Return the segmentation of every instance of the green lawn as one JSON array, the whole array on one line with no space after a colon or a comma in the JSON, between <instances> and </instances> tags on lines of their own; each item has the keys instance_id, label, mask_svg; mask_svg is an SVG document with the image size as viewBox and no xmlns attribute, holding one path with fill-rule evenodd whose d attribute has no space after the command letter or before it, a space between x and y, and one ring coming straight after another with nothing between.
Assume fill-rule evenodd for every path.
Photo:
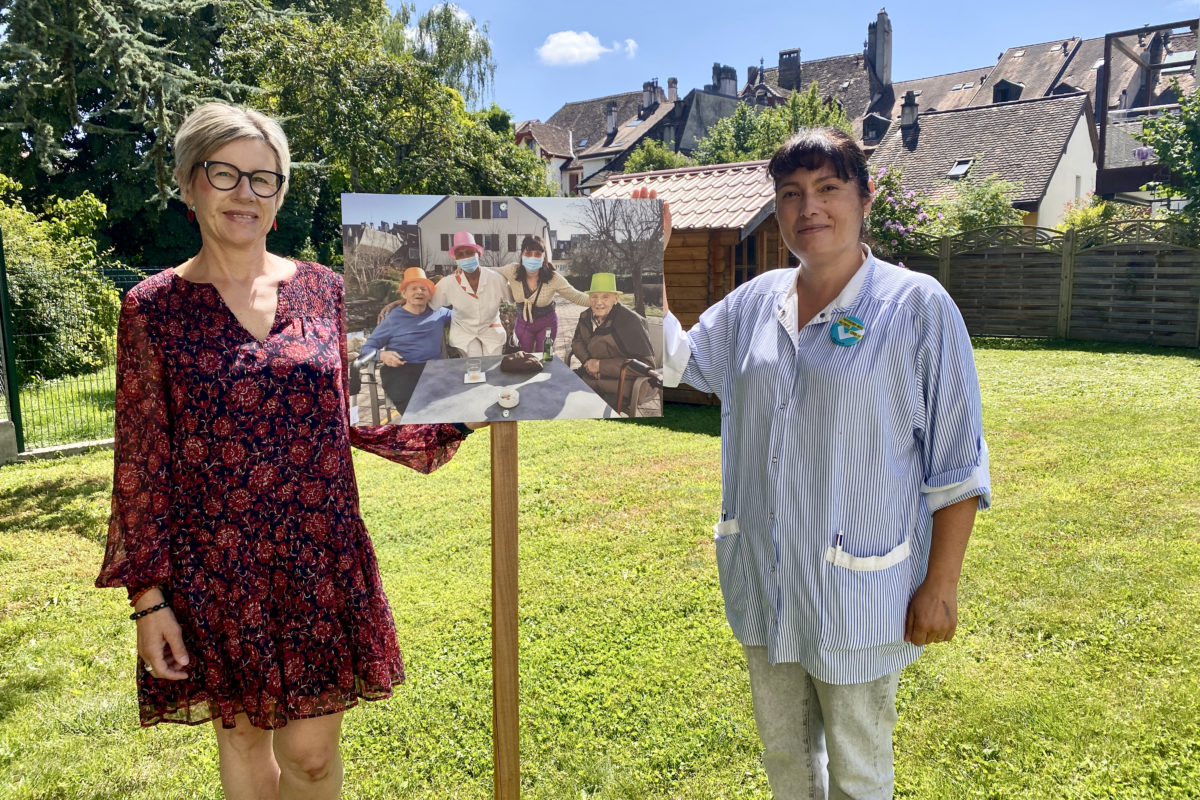
<instances>
[{"instance_id":1,"label":"green lawn","mask_svg":"<svg viewBox=\"0 0 1200 800\"><path fill-rule=\"evenodd\" d=\"M993 340L977 342L995 494L995 509L980 516L964 570L960 632L952 644L932 647L902 678L896 747L899 798L1196 798L1200 796L1200 363L1196 352ZM547 799L768 798L752 717L743 658L724 621L710 533L719 500L715 410L670 407L668 424L593 422L524 424L520 428L522 749L524 798ZM133 631L121 593L90 588L102 554L112 454L102 453L0 469L0 792L3 798L219 798L213 738L205 727L137 729L133 690ZM410 678L393 699L352 711L346 721L347 798L490 799L488 434L472 436L452 463L423 477L368 455L356 456L363 499L407 657Z\"/></svg>"},{"instance_id":2,"label":"green lawn","mask_svg":"<svg viewBox=\"0 0 1200 800\"><path fill-rule=\"evenodd\" d=\"M110 366L91 373L52 381L40 382L23 387L20 394L25 449L29 450L56 445L111 438L113 433L115 386L115 368Z\"/></svg>"}]
</instances>

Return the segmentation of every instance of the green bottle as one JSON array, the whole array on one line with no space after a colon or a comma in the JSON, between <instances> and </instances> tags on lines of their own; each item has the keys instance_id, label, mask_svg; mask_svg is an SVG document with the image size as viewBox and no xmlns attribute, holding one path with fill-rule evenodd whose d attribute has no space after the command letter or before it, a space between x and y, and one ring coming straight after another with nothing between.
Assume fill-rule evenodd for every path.
<instances>
[{"instance_id":1,"label":"green bottle","mask_svg":"<svg viewBox=\"0 0 1200 800\"><path fill-rule=\"evenodd\" d=\"M542 362L550 362L553 357L552 347L551 330L547 327L542 352Z\"/></svg>"}]
</instances>

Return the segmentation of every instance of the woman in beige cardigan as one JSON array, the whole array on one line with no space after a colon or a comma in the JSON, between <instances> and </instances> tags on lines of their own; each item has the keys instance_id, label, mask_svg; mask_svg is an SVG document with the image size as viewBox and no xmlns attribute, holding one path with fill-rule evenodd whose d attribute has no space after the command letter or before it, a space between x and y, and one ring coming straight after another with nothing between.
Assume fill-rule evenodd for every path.
<instances>
[{"instance_id":1,"label":"woman in beige cardigan","mask_svg":"<svg viewBox=\"0 0 1200 800\"><path fill-rule=\"evenodd\" d=\"M554 268L541 237L526 234L521 243L521 261L503 266L497 270L508 282L517 306L514 335L522 351L535 352L542 350L547 335L553 343L558 333L558 320L554 302L555 297L559 296L576 305L586 306L590 303L588 294L577 290Z\"/></svg>"}]
</instances>

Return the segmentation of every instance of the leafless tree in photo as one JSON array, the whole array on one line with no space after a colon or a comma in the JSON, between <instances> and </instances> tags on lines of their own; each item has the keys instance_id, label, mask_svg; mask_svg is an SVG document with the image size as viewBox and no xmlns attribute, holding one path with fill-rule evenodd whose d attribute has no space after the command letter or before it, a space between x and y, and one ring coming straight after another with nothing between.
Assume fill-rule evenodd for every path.
<instances>
[{"instance_id":1,"label":"leafless tree in photo","mask_svg":"<svg viewBox=\"0 0 1200 800\"><path fill-rule=\"evenodd\" d=\"M619 275L631 275L633 281L634 311L645 317L645 294L643 284L643 273L649 269L661 268L663 248L662 243L662 218L661 203L655 202L608 199L594 199L584 207L576 221L586 235L586 249L610 266L609 270Z\"/></svg>"}]
</instances>

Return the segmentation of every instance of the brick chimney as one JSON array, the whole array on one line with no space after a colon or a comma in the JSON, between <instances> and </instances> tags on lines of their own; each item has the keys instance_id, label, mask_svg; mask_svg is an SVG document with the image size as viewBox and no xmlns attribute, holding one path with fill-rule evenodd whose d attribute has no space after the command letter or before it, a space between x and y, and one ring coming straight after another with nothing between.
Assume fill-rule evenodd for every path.
<instances>
[{"instance_id":1,"label":"brick chimney","mask_svg":"<svg viewBox=\"0 0 1200 800\"><path fill-rule=\"evenodd\" d=\"M667 101L673 103L678 101L678 80L674 77L669 77L667 83L668 88L667 95Z\"/></svg>"},{"instance_id":2,"label":"brick chimney","mask_svg":"<svg viewBox=\"0 0 1200 800\"><path fill-rule=\"evenodd\" d=\"M659 102L657 80L643 82L641 106L639 116L644 118Z\"/></svg>"},{"instance_id":3,"label":"brick chimney","mask_svg":"<svg viewBox=\"0 0 1200 800\"><path fill-rule=\"evenodd\" d=\"M607 105L605 115L606 116L605 131L606 136L612 136L616 129L616 111L617 105L615 101L610 101Z\"/></svg>"},{"instance_id":4,"label":"brick chimney","mask_svg":"<svg viewBox=\"0 0 1200 800\"><path fill-rule=\"evenodd\" d=\"M794 91L799 89L801 85L801 72L800 48L779 51L777 83L781 88Z\"/></svg>"}]
</instances>

